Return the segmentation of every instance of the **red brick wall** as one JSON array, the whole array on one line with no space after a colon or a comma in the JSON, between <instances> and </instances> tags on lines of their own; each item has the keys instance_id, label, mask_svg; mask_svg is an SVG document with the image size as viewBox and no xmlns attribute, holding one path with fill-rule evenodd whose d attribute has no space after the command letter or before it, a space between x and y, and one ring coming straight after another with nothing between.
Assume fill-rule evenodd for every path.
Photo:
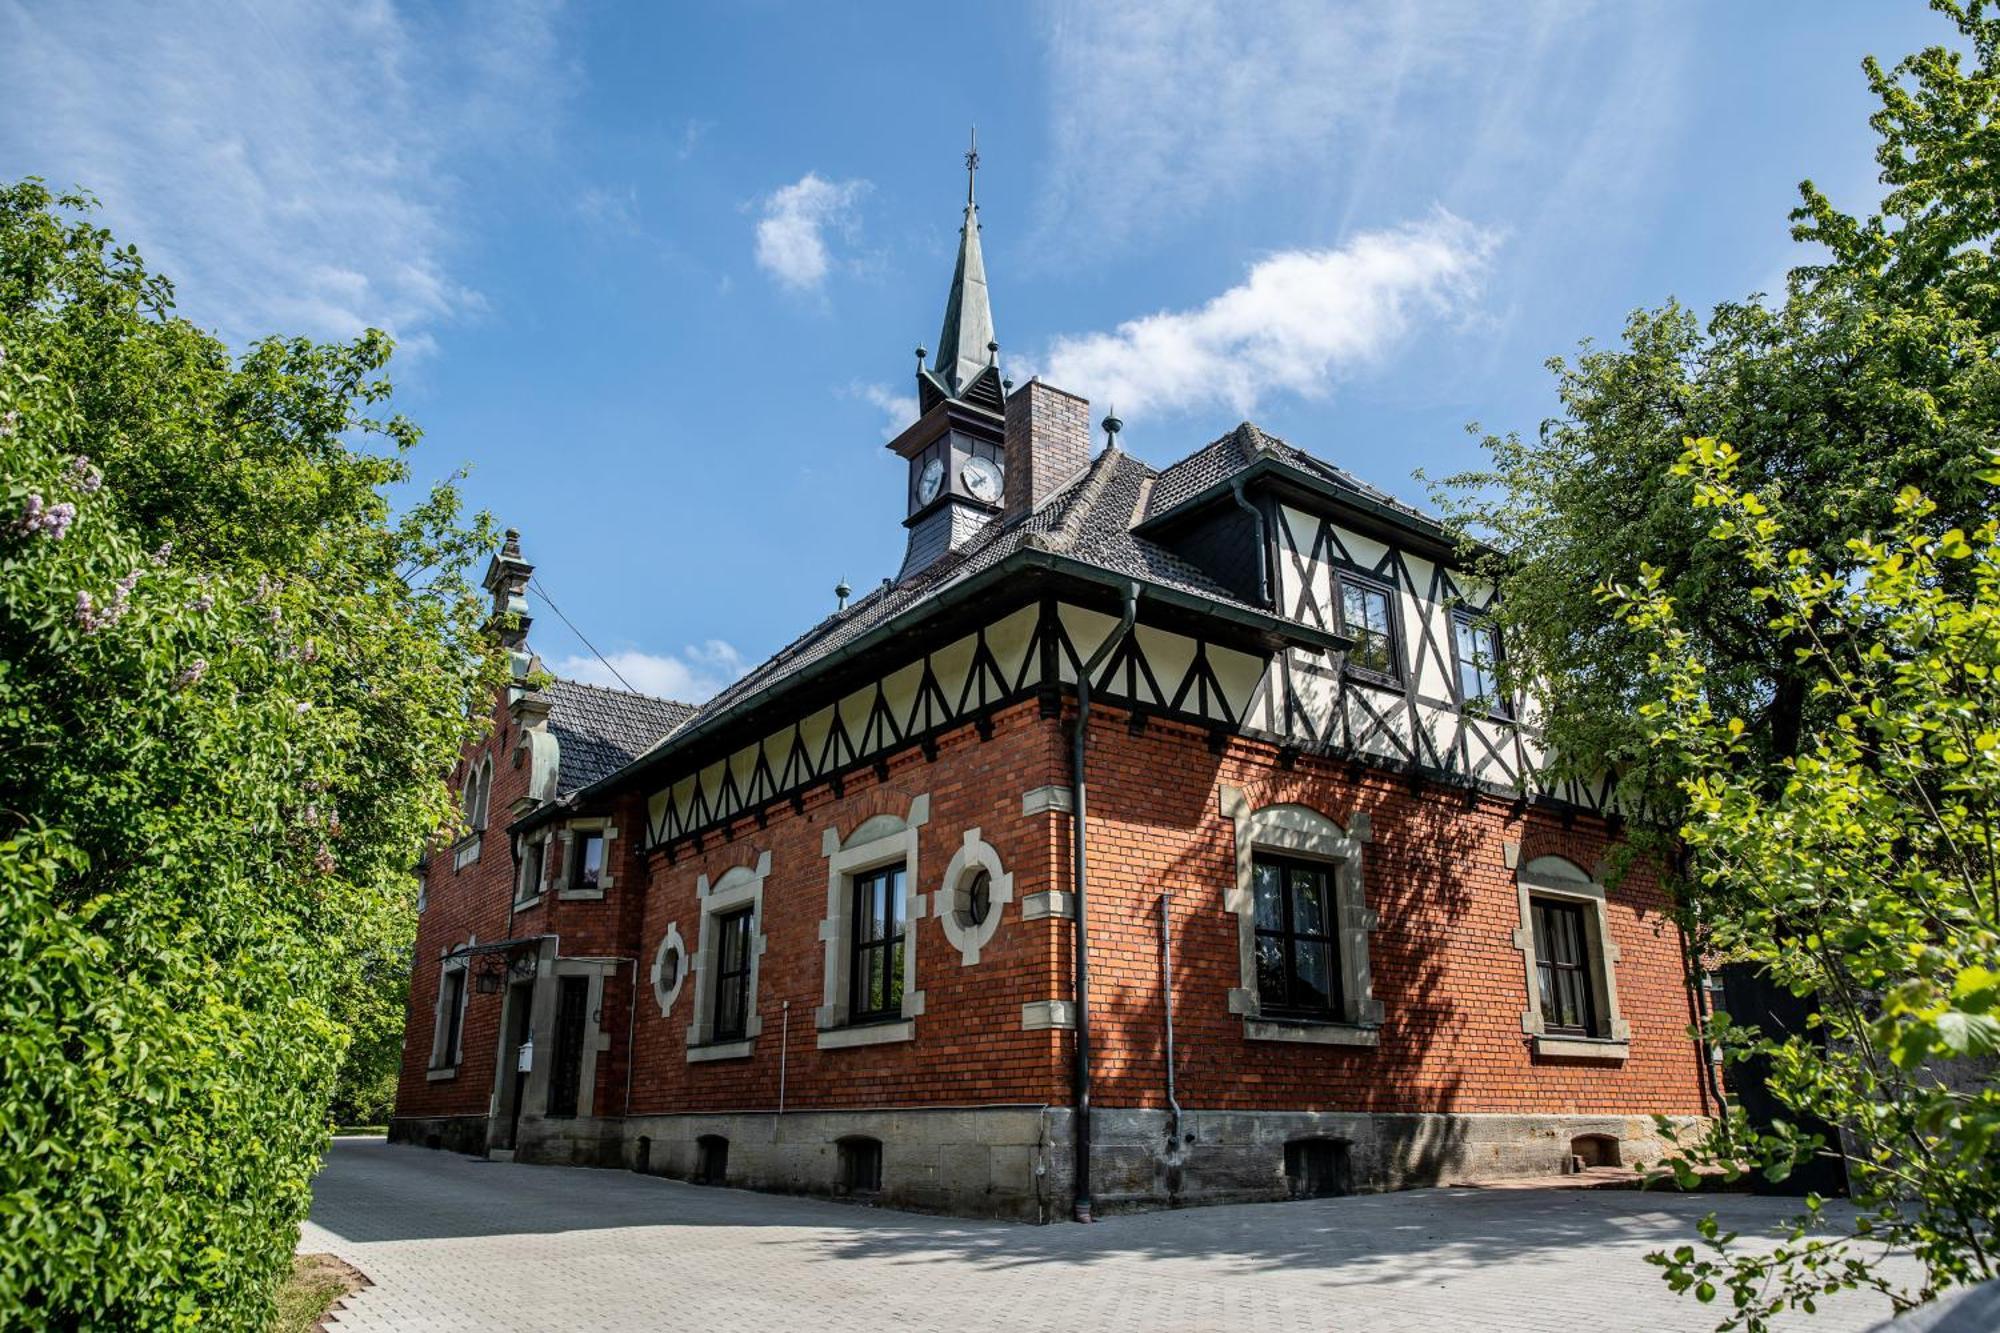
<instances>
[{"instance_id":1,"label":"red brick wall","mask_svg":"<svg viewBox=\"0 0 2000 1333\"><path fill-rule=\"evenodd\" d=\"M968 727L940 740L935 761L912 749L891 762L885 782L866 769L849 777L839 797L825 783L805 795L802 814L782 803L769 808L766 827L742 818L695 851L688 840L651 857L642 932L633 1114L768 1109L777 1104L784 1001L790 1000L787 1108L1037 1103L1065 1100L1068 1087L1062 1034L1021 1028L1021 1003L1067 996L1068 926L1057 921L1022 921L1018 900L1048 888L1060 819L1021 814L1023 792L1062 779L1059 732L1028 702L997 715L990 740ZM826 912L827 874L821 831L832 825L844 838L875 813L906 814L913 796L929 792L930 818L919 834L918 879L909 890L926 894L925 915L912 925L917 941L917 981L927 1004L912 1042L821 1051L813 1014L823 1001L824 946L817 932ZM685 1038L695 1010L692 978L663 1019L649 985L651 960L670 922L676 922L690 952L698 948L697 877L706 872L712 881L768 849L773 857L763 899L767 949L761 959L755 1001L763 1026L752 1058L689 1064ZM944 870L971 826L978 826L1014 877L1014 898L976 967L966 968L932 913Z\"/></svg>"},{"instance_id":2,"label":"red brick wall","mask_svg":"<svg viewBox=\"0 0 2000 1333\"><path fill-rule=\"evenodd\" d=\"M1568 830L1558 818L1483 796L1469 805L1461 794L1341 763L1304 758L1285 771L1271 746L1238 739L1212 754L1204 730L1156 721L1134 736L1118 708L1093 709L1089 765L1090 917L1097 1105L1159 1107L1165 1105L1158 910L1161 890L1173 893L1178 1098L1189 1107L1433 1112L1699 1113L1702 1109L1676 930L1653 876L1639 869L1608 895L1609 928L1623 955L1616 968L1621 1014L1632 1025L1631 1057L1623 1064L1534 1058L1520 1026L1527 998L1523 956L1512 943L1520 919L1514 874L1505 863L1504 843L1521 843L1521 863L1555 852L1591 869L1608 843L1598 821L1580 816ZM1235 878L1234 823L1219 812L1218 789L1223 783L1244 788L1253 808L1284 801L1312 806L1345 826L1356 809L1370 814L1374 841L1363 849L1364 894L1381 919L1370 939L1374 994L1385 1009L1379 1047L1369 1049L1249 1041L1226 1003L1229 989L1240 985L1237 917L1224 909L1223 892Z\"/></svg>"},{"instance_id":3,"label":"red brick wall","mask_svg":"<svg viewBox=\"0 0 2000 1333\"><path fill-rule=\"evenodd\" d=\"M480 995L470 982L461 1046L462 1059L455 1079L432 1082L426 1077L432 1045L442 951L463 944L474 933L482 943L507 938L515 872L506 831L514 801L526 796L529 775L525 761L517 769L512 752L518 733L504 706L496 706L490 736L468 750L449 780L458 791L475 761L490 754L494 763L489 815L478 861L455 872L452 846L440 844L431 851L426 882L426 907L419 917L396 1112L399 1117L486 1115L492 1090L502 993Z\"/></svg>"},{"instance_id":4,"label":"red brick wall","mask_svg":"<svg viewBox=\"0 0 2000 1333\"><path fill-rule=\"evenodd\" d=\"M1591 868L1608 842L1597 820L1560 818L1312 757L1283 769L1274 746L1236 738L1215 754L1205 730L1157 720L1135 735L1120 708L1094 709L1090 759L1092 980L1098 1106L1164 1106L1158 896L1173 893L1178 1096L1187 1107L1456 1112L1695 1113L1702 1111L1676 932L1652 876L1637 870L1609 896L1621 1014L1632 1025L1631 1057L1623 1065L1535 1058L1519 1026L1527 998L1522 955L1513 947L1519 900L1503 846L1519 842L1521 864L1553 851ZM528 776L512 764L513 726L500 714L493 738L467 755L496 754L491 816L479 862L455 873L449 847L435 852L418 935L398 1115L485 1115L504 994L470 994L458 1077L427 1081L440 951L463 941L560 934L562 955L634 958L604 982L596 1111L615 1116L627 1105L626 1014L635 1012L630 1102L634 1114L775 1107L785 1000L789 1000L788 1107L1069 1102L1070 1033L1021 1030L1022 1002L1070 998L1070 926L1020 918L1021 898L1070 884L1067 816L1021 816L1023 792L1069 779L1065 728L1026 702L999 714L986 741L970 726L940 740L934 760L914 748L890 761L886 780L865 769L804 794L799 812L785 802L671 850L646 852L643 797L622 798L609 858L614 883L602 902L563 902L554 891L564 867L552 852L542 904L509 920L514 870L504 829ZM1370 814L1374 841L1363 850L1365 896L1382 921L1370 938L1374 992L1385 1012L1377 1049L1249 1042L1225 998L1238 979L1237 919L1222 904L1234 874L1234 827L1218 808L1221 784L1245 787L1253 807L1295 800L1345 824L1357 808ZM928 904L914 929L925 1008L913 1042L821 1052L813 1018L823 996L824 828L846 835L873 813L901 813L924 791L932 797L912 890L933 896L966 828L977 824L1014 876L1014 898L977 966L965 968ZM688 1064L683 1056L695 997L690 983L663 1019L649 984L650 963L670 920L698 947L695 885L770 850L756 1006L764 1024L751 1059Z\"/></svg>"}]
</instances>

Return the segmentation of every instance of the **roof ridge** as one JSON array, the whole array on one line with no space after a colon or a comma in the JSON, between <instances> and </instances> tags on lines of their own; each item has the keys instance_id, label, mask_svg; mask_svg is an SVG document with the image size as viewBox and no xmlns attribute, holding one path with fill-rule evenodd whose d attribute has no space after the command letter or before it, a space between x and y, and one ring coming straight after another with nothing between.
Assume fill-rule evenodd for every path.
<instances>
[{"instance_id":1,"label":"roof ridge","mask_svg":"<svg viewBox=\"0 0 2000 1333\"><path fill-rule=\"evenodd\" d=\"M1127 456L1115 444L1110 444L1095 457L1074 489L1074 494L1059 523L1047 531L1031 533L1025 538L1025 544L1052 551L1068 550L1076 545L1087 515L1095 509L1115 470L1112 463Z\"/></svg>"},{"instance_id":2,"label":"roof ridge","mask_svg":"<svg viewBox=\"0 0 2000 1333\"><path fill-rule=\"evenodd\" d=\"M565 677L554 676L552 672L552 683L556 683L589 689L624 698L632 698L684 708L693 708L698 706L685 701L672 699L662 695L650 694L643 691Z\"/></svg>"}]
</instances>

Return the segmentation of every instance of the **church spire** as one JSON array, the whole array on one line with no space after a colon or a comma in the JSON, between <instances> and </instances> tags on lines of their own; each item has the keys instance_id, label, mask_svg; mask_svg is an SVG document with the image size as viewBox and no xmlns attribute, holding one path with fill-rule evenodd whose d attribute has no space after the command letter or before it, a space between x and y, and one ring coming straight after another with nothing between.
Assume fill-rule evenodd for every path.
<instances>
[{"instance_id":1,"label":"church spire","mask_svg":"<svg viewBox=\"0 0 2000 1333\"><path fill-rule=\"evenodd\" d=\"M968 398L976 381L996 363L997 351L981 245L975 193L976 170L979 164L975 129L965 158L968 180L959 251L934 361L928 372L919 371L920 397L927 409L938 397ZM1001 397L996 368L991 386L982 385L981 397Z\"/></svg>"}]
</instances>

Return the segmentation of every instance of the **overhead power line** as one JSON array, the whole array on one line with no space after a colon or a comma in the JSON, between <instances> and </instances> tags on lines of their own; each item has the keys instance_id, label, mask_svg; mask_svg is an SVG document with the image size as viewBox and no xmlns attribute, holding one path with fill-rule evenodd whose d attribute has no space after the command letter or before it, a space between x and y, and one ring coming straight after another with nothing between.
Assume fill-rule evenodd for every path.
<instances>
[{"instance_id":1,"label":"overhead power line","mask_svg":"<svg viewBox=\"0 0 2000 1333\"><path fill-rule=\"evenodd\" d=\"M566 615L538 577L531 576L529 582L531 588L543 599L582 644L596 657L627 691L636 694L640 693L618 670L604 654L600 652Z\"/></svg>"}]
</instances>

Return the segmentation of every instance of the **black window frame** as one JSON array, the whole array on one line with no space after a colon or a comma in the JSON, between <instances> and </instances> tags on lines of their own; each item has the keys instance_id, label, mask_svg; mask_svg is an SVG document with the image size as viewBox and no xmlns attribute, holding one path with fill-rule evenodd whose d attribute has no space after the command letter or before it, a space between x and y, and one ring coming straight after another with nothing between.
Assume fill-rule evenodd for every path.
<instances>
[{"instance_id":1,"label":"black window frame","mask_svg":"<svg viewBox=\"0 0 2000 1333\"><path fill-rule=\"evenodd\" d=\"M1488 614L1458 607L1452 611L1452 641L1454 665L1454 689L1461 709L1472 708L1478 700L1488 715L1507 720L1513 719L1514 709L1501 684L1499 668L1505 654L1497 622ZM1488 636L1491 647L1491 659L1488 666L1481 668L1476 660L1468 660L1460 640L1461 629ZM1486 688L1472 692L1467 692L1465 677L1469 668Z\"/></svg>"},{"instance_id":2,"label":"black window frame","mask_svg":"<svg viewBox=\"0 0 2000 1333\"><path fill-rule=\"evenodd\" d=\"M466 1003L467 968L462 965L444 969L441 985L447 989L447 1001L442 1018L446 1025L445 1036L440 1053L440 1063L434 1067L441 1069L455 1069L460 1062L463 1033L463 1020Z\"/></svg>"},{"instance_id":3,"label":"black window frame","mask_svg":"<svg viewBox=\"0 0 2000 1333\"><path fill-rule=\"evenodd\" d=\"M717 1041L737 1041L746 1038L751 1006L751 976L754 957L754 905L747 905L717 914L712 918L712 928L717 931L715 950L716 971L711 1000L711 1039ZM732 962L731 947L733 936L740 939L740 956ZM733 1017L728 1001L734 999Z\"/></svg>"},{"instance_id":4,"label":"black window frame","mask_svg":"<svg viewBox=\"0 0 2000 1333\"><path fill-rule=\"evenodd\" d=\"M898 861L855 873L850 877L848 961L848 1022L867 1023L893 1020L902 1017L902 981L908 925L906 863ZM863 912L864 896L873 885L893 880L893 889L883 895L893 933L885 929L877 938L863 938L863 924L871 918ZM878 1007L867 1002L871 954L883 954L882 1001Z\"/></svg>"},{"instance_id":5,"label":"black window frame","mask_svg":"<svg viewBox=\"0 0 2000 1333\"><path fill-rule=\"evenodd\" d=\"M1260 852L1253 854L1252 891L1254 898L1257 867L1272 867L1279 872L1281 926L1268 928L1257 918L1254 900L1252 907L1255 949L1258 956L1257 990L1259 1011L1263 1016L1325 1022L1342 1021L1347 1000L1338 919L1336 867L1324 861ZM1297 1003L1299 942L1326 946L1328 995L1326 1005ZM1316 876L1321 882L1322 930L1316 934L1298 930L1294 905L1292 872L1303 871ZM1277 940L1285 981L1284 994L1275 1000L1266 993L1261 961L1265 939Z\"/></svg>"},{"instance_id":6,"label":"black window frame","mask_svg":"<svg viewBox=\"0 0 2000 1333\"><path fill-rule=\"evenodd\" d=\"M573 893L602 892L607 848L604 829L599 828L574 830L571 838L568 890ZM597 881L588 885L583 881L588 858L585 851L594 842L598 849Z\"/></svg>"},{"instance_id":7,"label":"black window frame","mask_svg":"<svg viewBox=\"0 0 2000 1333\"><path fill-rule=\"evenodd\" d=\"M1335 615L1341 631L1357 643L1345 653L1344 664L1348 673L1364 680L1399 687L1403 686L1404 672L1401 650L1400 613L1397 589L1393 583L1342 567L1335 570L1334 583ZM1356 650L1366 639L1358 636L1348 618L1346 592L1349 587L1382 597L1386 624L1381 633L1386 642L1386 655L1389 665L1387 671L1356 661ZM1362 636L1374 635L1375 631L1364 626Z\"/></svg>"},{"instance_id":8,"label":"black window frame","mask_svg":"<svg viewBox=\"0 0 2000 1333\"><path fill-rule=\"evenodd\" d=\"M1599 1036L1593 942L1587 904L1553 896L1531 895L1529 904L1536 959L1538 995L1544 1032L1550 1035L1593 1037ZM1556 920L1568 921L1573 929L1575 959L1557 959L1554 945ZM1566 991L1559 981L1573 978L1573 991ZM1571 994L1578 1000L1573 1013L1567 1001Z\"/></svg>"}]
</instances>

